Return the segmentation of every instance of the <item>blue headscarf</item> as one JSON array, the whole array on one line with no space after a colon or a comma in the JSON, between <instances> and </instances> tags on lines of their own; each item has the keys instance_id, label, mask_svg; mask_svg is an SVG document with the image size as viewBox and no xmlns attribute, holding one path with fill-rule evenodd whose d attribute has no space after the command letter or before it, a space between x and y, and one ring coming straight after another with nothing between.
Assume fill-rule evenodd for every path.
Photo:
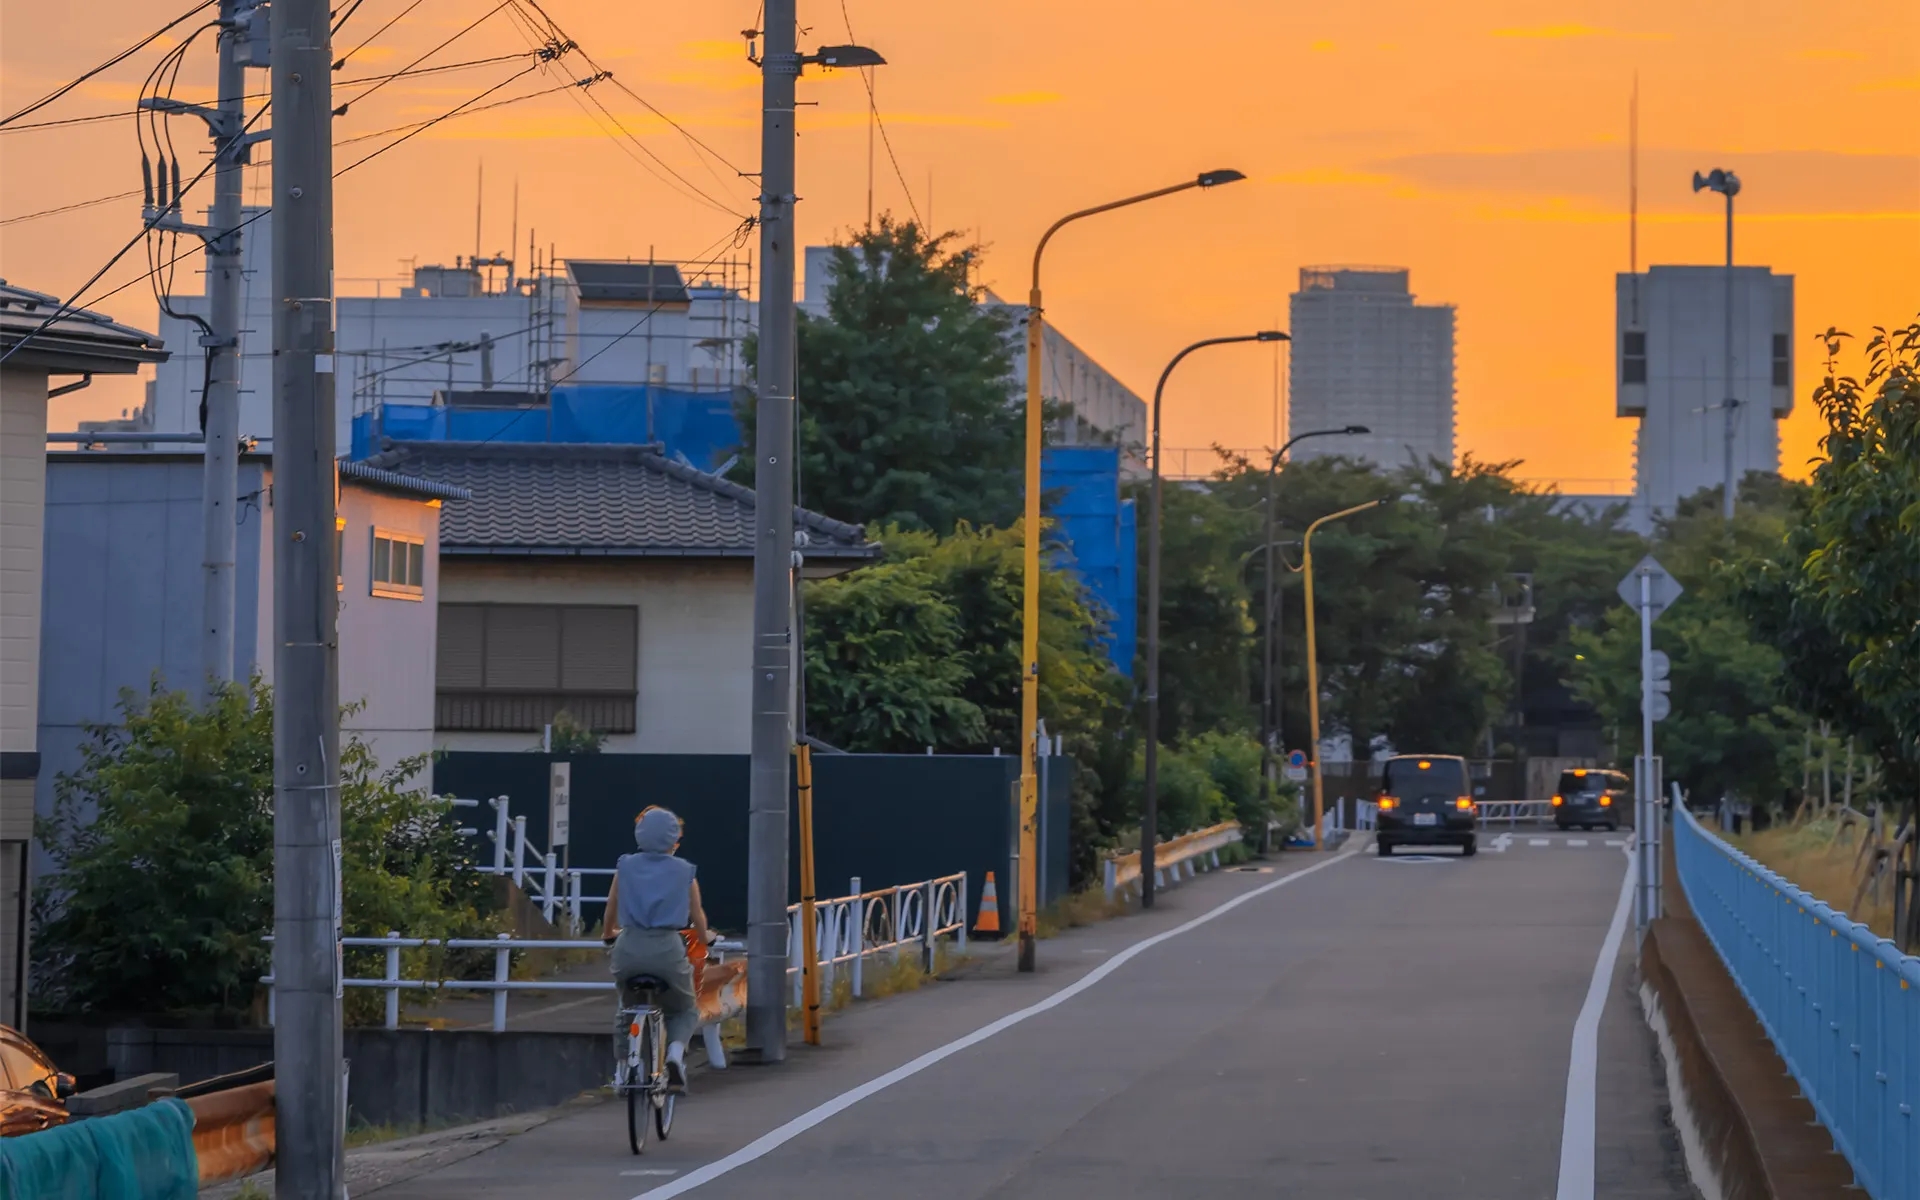
<instances>
[{"instance_id":1,"label":"blue headscarf","mask_svg":"<svg viewBox=\"0 0 1920 1200\"><path fill-rule=\"evenodd\" d=\"M663 854L672 854L682 835L682 826L678 817L671 811L660 807L651 807L642 813L635 826L635 838L637 847L644 852Z\"/></svg>"}]
</instances>

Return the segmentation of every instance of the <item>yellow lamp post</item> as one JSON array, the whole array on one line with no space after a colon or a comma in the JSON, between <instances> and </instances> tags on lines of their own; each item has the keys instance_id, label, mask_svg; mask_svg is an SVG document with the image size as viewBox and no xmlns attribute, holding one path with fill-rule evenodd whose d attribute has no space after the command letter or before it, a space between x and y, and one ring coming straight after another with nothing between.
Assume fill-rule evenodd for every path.
<instances>
[{"instance_id":1,"label":"yellow lamp post","mask_svg":"<svg viewBox=\"0 0 1920 1200\"><path fill-rule=\"evenodd\" d=\"M1375 500L1320 517L1309 526L1303 540L1303 562L1306 620L1306 652L1308 672L1309 709L1312 743L1308 752L1311 764L1314 808L1313 845L1316 850L1326 849L1321 828L1324 816L1323 784L1320 757L1321 729L1320 725L1312 543L1313 534L1324 524L1379 506L1383 501Z\"/></svg>"},{"instance_id":2,"label":"yellow lamp post","mask_svg":"<svg viewBox=\"0 0 1920 1200\"><path fill-rule=\"evenodd\" d=\"M1025 497L1023 531L1022 701L1018 905L1018 970L1033 971L1037 923L1038 791L1037 762L1040 588L1041 469L1044 429L1042 393L1043 312L1040 273L1042 255L1051 237L1065 225L1079 219L1194 188L1209 188L1246 178L1235 170L1214 170L1182 183L1066 214L1047 228L1035 249L1027 319Z\"/></svg>"}]
</instances>

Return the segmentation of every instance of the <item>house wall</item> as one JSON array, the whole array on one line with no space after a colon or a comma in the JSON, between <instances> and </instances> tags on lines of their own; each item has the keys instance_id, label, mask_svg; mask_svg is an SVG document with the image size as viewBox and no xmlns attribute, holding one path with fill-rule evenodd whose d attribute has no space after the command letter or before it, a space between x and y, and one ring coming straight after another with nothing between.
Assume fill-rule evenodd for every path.
<instances>
[{"instance_id":1,"label":"house wall","mask_svg":"<svg viewBox=\"0 0 1920 1200\"><path fill-rule=\"evenodd\" d=\"M38 698L47 382L45 371L0 368L0 1023L25 1024L25 979L20 967L26 957L22 912L28 892L29 866L24 850L31 836L38 743Z\"/></svg>"},{"instance_id":2,"label":"house wall","mask_svg":"<svg viewBox=\"0 0 1920 1200\"><path fill-rule=\"evenodd\" d=\"M438 544L439 501L423 501L350 486L342 487L338 516L346 521L338 633L341 704L363 706L342 717L342 734L358 734L386 767L402 758L429 753L432 748L439 561ZM377 528L421 536L426 542L424 590L419 600L372 595L372 531Z\"/></svg>"},{"instance_id":3,"label":"house wall","mask_svg":"<svg viewBox=\"0 0 1920 1200\"><path fill-rule=\"evenodd\" d=\"M623 753L744 754L750 750L752 579L751 562L675 560L480 560L451 557L444 559L439 595L445 602L603 605L634 605L638 611L636 732L608 736L604 750ZM523 733L437 733L434 745L449 750L526 750L538 743L538 735Z\"/></svg>"}]
</instances>

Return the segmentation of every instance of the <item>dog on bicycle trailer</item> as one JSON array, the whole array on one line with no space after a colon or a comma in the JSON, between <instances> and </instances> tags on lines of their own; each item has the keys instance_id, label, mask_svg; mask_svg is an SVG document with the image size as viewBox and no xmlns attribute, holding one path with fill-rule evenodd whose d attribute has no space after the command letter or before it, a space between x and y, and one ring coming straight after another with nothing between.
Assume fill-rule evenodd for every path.
<instances>
[{"instance_id":1,"label":"dog on bicycle trailer","mask_svg":"<svg viewBox=\"0 0 1920 1200\"><path fill-rule=\"evenodd\" d=\"M636 853L620 856L609 892L603 938L612 948L612 970L619 986L620 1012L615 1032L617 1056L625 1058L631 1023L629 1011L642 1006L641 995L663 1016L667 1079L675 1090L685 1089L684 1050L699 1024L692 963L682 931L690 929L703 946L713 940L701 902L696 865L677 855L684 829L676 813L654 805L644 810L635 820Z\"/></svg>"}]
</instances>

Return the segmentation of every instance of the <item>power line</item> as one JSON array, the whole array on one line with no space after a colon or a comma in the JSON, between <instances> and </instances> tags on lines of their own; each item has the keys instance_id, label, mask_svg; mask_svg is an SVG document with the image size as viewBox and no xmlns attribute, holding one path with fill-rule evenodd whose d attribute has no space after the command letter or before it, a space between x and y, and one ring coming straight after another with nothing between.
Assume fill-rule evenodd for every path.
<instances>
[{"instance_id":1,"label":"power line","mask_svg":"<svg viewBox=\"0 0 1920 1200\"><path fill-rule=\"evenodd\" d=\"M0 128L53 102L88 80L123 61L211 5L215 0L202 0L172 21L131 46L46 95L0 120Z\"/></svg>"},{"instance_id":2,"label":"power line","mask_svg":"<svg viewBox=\"0 0 1920 1200\"><path fill-rule=\"evenodd\" d=\"M401 72L409 71L444 48L468 34L508 6L509 0L503 1L410 63ZM354 104L360 103L384 87L389 80L382 80L358 95L336 106L336 114L343 112Z\"/></svg>"},{"instance_id":3,"label":"power line","mask_svg":"<svg viewBox=\"0 0 1920 1200\"><path fill-rule=\"evenodd\" d=\"M394 25L418 7L424 0L413 0L402 11L390 19L360 44L332 63L331 69L337 71L350 59L386 32Z\"/></svg>"},{"instance_id":4,"label":"power line","mask_svg":"<svg viewBox=\"0 0 1920 1200\"><path fill-rule=\"evenodd\" d=\"M916 224L931 236L931 230L926 230L917 208L911 189L908 185L893 148L884 121L879 112L873 82L867 71L862 70L860 76L868 97L870 114L881 135L882 142ZM846 0L839 0L849 42L858 43L852 27Z\"/></svg>"},{"instance_id":5,"label":"power line","mask_svg":"<svg viewBox=\"0 0 1920 1200\"><path fill-rule=\"evenodd\" d=\"M89 208L119 200L140 196L142 192L141 188L39 211L0 219L0 227L21 223L41 218Z\"/></svg>"},{"instance_id":6,"label":"power line","mask_svg":"<svg viewBox=\"0 0 1920 1200\"><path fill-rule=\"evenodd\" d=\"M335 172L336 178L385 153L431 127L460 113L475 103L517 79L537 69L539 64L533 64L502 80L456 108L421 124L390 143L375 150L346 167Z\"/></svg>"}]
</instances>

